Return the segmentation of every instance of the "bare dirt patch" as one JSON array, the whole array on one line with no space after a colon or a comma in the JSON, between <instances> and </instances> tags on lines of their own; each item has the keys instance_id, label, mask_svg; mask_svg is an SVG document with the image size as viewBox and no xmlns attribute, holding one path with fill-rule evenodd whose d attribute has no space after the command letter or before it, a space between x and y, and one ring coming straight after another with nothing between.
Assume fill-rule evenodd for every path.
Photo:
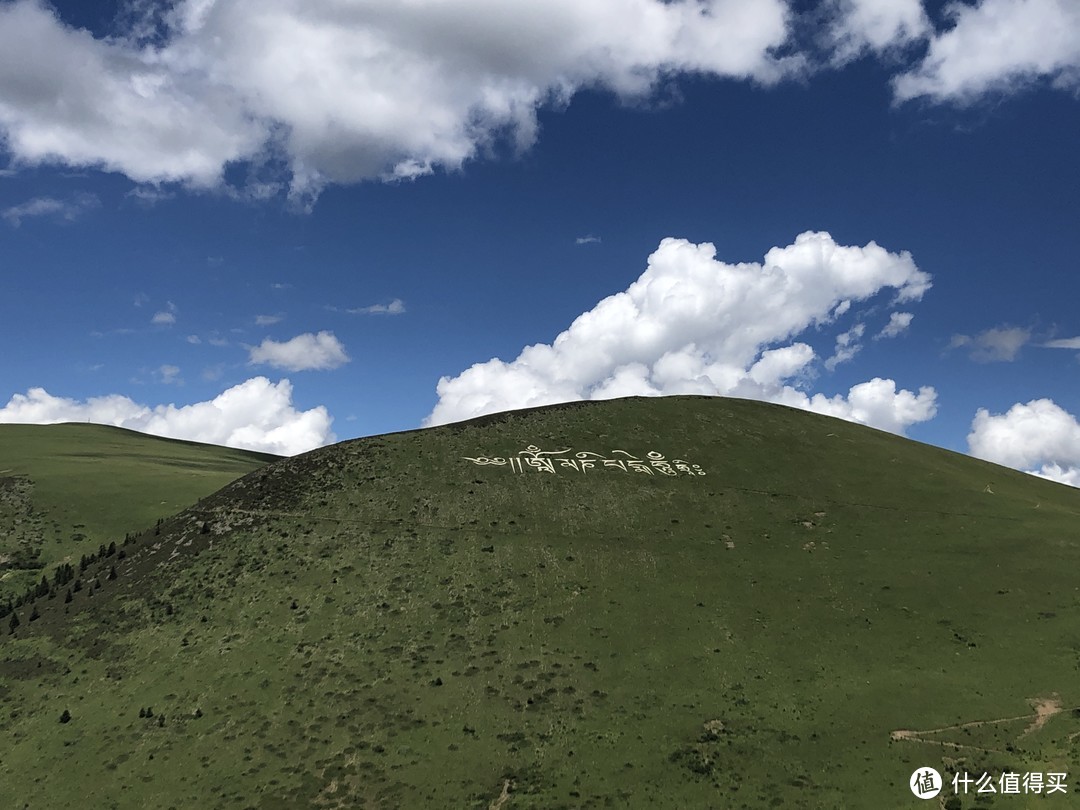
<instances>
[{"instance_id":1,"label":"bare dirt patch","mask_svg":"<svg viewBox=\"0 0 1080 810\"><path fill-rule=\"evenodd\" d=\"M1060 713L1063 709L1060 697L1055 695L1048 697L1030 699L1029 703L1035 710L1035 718L1030 726L1023 732L1021 736L1026 736L1040 729L1054 716Z\"/></svg>"}]
</instances>

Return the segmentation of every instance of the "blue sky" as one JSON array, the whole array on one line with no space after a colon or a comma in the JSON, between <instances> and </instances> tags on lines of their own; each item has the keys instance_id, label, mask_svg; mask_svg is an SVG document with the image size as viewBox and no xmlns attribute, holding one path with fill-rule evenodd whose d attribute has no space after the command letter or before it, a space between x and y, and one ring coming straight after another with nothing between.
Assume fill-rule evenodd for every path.
<instances>
[{"instance_id":1,"label":"blue sky","mask_svg":"<svg viewBox=\"0 0 1080 810\"><path fill-rule=\"evenodd\" d=\"M925 7L916 0L667 4L646 0L373 2L351 6L313 0L54 3L2 0L0 8L0 262L7 290L0 300L0 421L98 420L167 435L293 453L324 443L553 401L631 394L710 393L757 397L837 415L1080 485L1078 258L1080 254L1080 8L1068 0L995 0Z\"/></svg>"}]
</instances>

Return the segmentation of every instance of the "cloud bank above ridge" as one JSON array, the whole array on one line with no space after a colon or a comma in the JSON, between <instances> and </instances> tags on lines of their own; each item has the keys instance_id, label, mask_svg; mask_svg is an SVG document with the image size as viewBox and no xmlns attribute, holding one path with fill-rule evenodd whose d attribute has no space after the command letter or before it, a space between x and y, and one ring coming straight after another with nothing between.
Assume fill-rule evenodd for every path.
<instances>
[{"instance_id":1,"label":"cloud bank above ridge","mask_svg":"<svg viewBox=\"0 0 1080 810\"><path fill-rule=\"evenodd\" d=\"M993 414L981 407L974 418L968 438L969 451L973 456L1080 488L1080 421L1052 400L1044 398L1024 403L1015 403L1005 414Z\"/></svg>"},{"instance_id":2,"label":"cloud bank above ridge","mask_svg":"<svg viewBox=\"0 0 1080 810\"><path fill-rule=\"evenodd\" d=\"M139 184L180 182L199 188L219 187L230 165L246 164L259 179L250 180L248 194L263 196L286 184L296 198L311 200L325 184L418 177L439 168L454 170L503 141L523 150L536 141L538 108L562 105L583 88L605 88L625 100L647 98L662 84L683 74L771 83L841 65L865 53L890 55L896 98L968 103L983 93L1017 89L1039 78L1073 89L1080 74L1080 7L1070 0L983 0L975 5L950 5L949 27L935 31L918 0L826 0L815 13L824 13L829 33L819 42L799 42L798 16L784 0L439 0L375 0L350 4L328 0L182 0L169 5L129 2L126 28L116 36L104 39L66 24L42 0L16 0L0 4L0 137L15 166L48 164L118 171Z\"/></svg>"},{"instance_id":3,"label":"cloud bank above ridge","mask_svg":"<svg viewBox=\"0 0 1080 810\"><path fill-rule=\"evenodd\" d=\"M932 418L936 411L936 392L929 386L915 392L897 389L895 381L878 377L851 387L846 395L806 394L800 384L816 356L810 345L795 339L808 330L832 324L854 306L884 293L891 296L890 305L918 301L931 286L930 276L918 269L909 253L891 253L872 242L863 247L839 246L827 232L799 234L792 245L770 249L762 263L729 264L717 259L715 246L667 237L649 258L647 270L626 290L606 298L578 318L550 344L529 345L511 362L494 359L473 366L455 377L443 377L437 385L439 400L424 425L436 425L500 411L584 399L681 394L726 395L774 402L836 416L902 434L909 425ZM845 346L853 351L864 330L851 329Z\"/></svg>"},{"instance_id":4,"label":"cloud bank above ridge","mask_svg":"<svg viewBox=\"0 0 1080 810\"><path fill-rule=\"evenodd\" d=\"M282 455L294 455L336 441L330 429L333 420L325 407L319 406L306 411L298 411L292 403L292 386L287 378L275 383L264 377L255 377L228 389L212 400L181 406L171 404L152 407L136 403L128 397L116 394L79 401L51 395L42 388L32 388L25 394L16 394L0 411L0 423L47 424L66 422L87 422L116 426L164 437L190 440Z\"/></svg>"}]
</instances>

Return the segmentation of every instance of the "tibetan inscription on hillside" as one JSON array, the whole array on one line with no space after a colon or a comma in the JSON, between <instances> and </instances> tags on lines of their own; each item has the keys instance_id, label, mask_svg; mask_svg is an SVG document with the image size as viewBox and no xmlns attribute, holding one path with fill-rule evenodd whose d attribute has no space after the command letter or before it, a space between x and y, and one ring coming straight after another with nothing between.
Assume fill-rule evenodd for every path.
<instances>
[{"instance_id":1,"label":"tibetan inscription on hillside","mask_svg":"<svg viewBox=\"0 0 1080 810\"><path fill-rule=\"evenodd\" d=\"M680 459L666 460L663 454L649 451L643 459L622 450L613 450L607 455L586 451L574 452L570 449L545 451L532 444L515 455L490 457L484 456L462 458L479 466L491 466L506 467L514 472L523 474L529 470L554 474L563 469L584 473L590 470L607 468L652 475L657 474L669 476L687 475L702 476L706 474L699 465Z\"/></svg>"}]
</instances>

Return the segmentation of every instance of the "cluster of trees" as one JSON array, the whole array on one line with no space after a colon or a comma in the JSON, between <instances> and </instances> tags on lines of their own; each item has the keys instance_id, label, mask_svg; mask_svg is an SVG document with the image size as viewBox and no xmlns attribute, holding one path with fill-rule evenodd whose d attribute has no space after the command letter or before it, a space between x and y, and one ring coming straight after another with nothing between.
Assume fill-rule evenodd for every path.
<instances>
[{"instance_id":1,"label":"cluster of trees","mask_svg":"<svg viewBox=\"0 0 1080 810\"><path fill-rule=\"evenodd\" d=\"M62 588L70 584L65 593L64 603L73 602L73 594L83 590L84 586L81 576L91 565L110 559L123 560L128 553L113 540L107 545L102 542L97 551L81 556L77 572L71 563L63 562L56 567L51 581L47 575L43 574L40 581L16 597L0 603L0 620L9 616L9 632L13 633L21 623L16 611L26 605L32 605L32 611L28 621L34 621L40 617L36 601L42 598L54 599ZM92 596L101 585L100 579L91 580L88 594ZM127 546L136 542L137 535L126 533L122 545ZM106 579L115 580L118 576L115 563L110 566ZM155 526L154 533L159 534L163 519L159 518ZM208 531L208 526L204 523L203 532Z\"/></svg>"},{"instance_id":2,"label":"cluster of trees","mask_svg":"<svg viewBox=\"0 0 1080 810\"><path fill-rule=\"evenodd\" d=\"M70 563L61 563L54 569L51 581L47 575L43 574L40 581L29 587L20 595L0 603L0 620L9 616L9 632L13 633L21 623L17 614L18 609L26 605L32 605L32 611L28 621L35 621L40 615L37 605L37 600L43 598L53 599L64 586L71 585L66 590L64 600L66 604L73 601L73 594L83 590L83 582L79 575L83 574L94 563L111 558L122 560L128 555L114 540L107 545L101 544L97 552L82 555L77 569ZM114 563L107 574L107 580L115 580L118 575ZM101 584L95 578L90 585L90 596ZM128 545L136 541L129 533L124 540L123 545Z\"/></svg>"}]
</instances>

